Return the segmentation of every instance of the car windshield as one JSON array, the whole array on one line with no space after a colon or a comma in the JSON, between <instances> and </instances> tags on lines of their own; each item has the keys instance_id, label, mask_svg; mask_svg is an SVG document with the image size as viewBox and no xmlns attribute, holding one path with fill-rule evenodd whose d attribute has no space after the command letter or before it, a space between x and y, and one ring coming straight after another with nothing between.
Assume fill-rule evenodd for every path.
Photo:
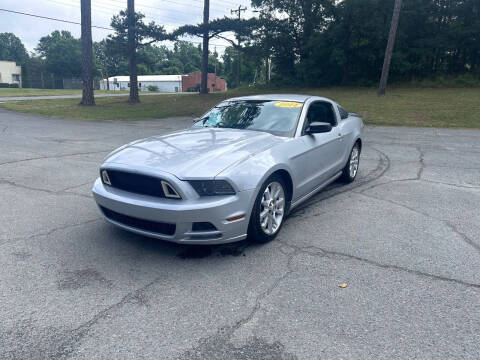
<instances>
[{"instance_id":1,"label":"car windshield","mask_svg":"<svg viewBox=\"0 0 480 360\"><path fill-rule=\"evenodd\" d=\"M293 136L295 132L297 121L302 108L303 104L298 102L266 100L246 100L242 101L228 101L221 103L213 108L203 116L194 125L194 127L211 127L222 128L245 129L269 132L275 135L282 136Z\"/></svg>"}]
</instances>

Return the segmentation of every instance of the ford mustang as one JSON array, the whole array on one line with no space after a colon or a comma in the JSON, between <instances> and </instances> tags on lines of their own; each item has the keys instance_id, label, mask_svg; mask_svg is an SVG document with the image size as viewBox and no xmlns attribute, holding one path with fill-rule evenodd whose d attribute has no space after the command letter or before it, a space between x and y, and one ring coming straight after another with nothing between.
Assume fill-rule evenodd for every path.
<instances>
[{"instance_id":1,"label":"ford mustang","mask_svg":"<svg viewBox=\"0 0 480 360\"><path fill-rule=\"evenodd\" d=\"M304 95L259 95L225 100L194 121L193 126L189 129L135 141L117 149L107 156L100 168L100 175L92 189L95 200L107 220L117 226L136 233L169 241L190 244L217 244L238 241L246 238L263 243L270 241L276 237L290 211L329 184L338 179L348 183L354 181L358 171L361 150L363 122L357 114L347 112L338 103L326 98Z\"/></svg>"}]
</instances>

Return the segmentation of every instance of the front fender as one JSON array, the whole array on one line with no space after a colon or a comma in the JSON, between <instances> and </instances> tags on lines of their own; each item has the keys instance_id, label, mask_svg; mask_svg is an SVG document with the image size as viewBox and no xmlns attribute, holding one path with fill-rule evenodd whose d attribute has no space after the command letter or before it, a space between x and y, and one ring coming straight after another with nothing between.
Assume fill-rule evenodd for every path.
<instances>
[{"instance_id":1,"label":"front fender","mask_svg":"<svg viewBox=\"0 0 480 360\"><path fill-rule=\"evenodd\" d=\"M293 188L295 187L295 182L292 170L286 162L282 161L270 150L269 150L252 157L241 163L218 174L215 178L230 181L238 191L254 190L252 196L250 207L250 213L251 211L261 186L266 180L270 176L277 171L282 170L287 172L292 180Z\"/></svg>"},{"instance_id":2,"label":"front fender","mask_svg":"<svg viewBox=\"0 0 480 360\"><path fill-rule=\"evenodd\" d=\"M271 151L266 151L253 157L252 157L241 163L218 174L215 178L218 179L223 179L232 182L238 191L250 190L259 188L268 177L276 171L281 170L287 171L293 180L291 169L287 163L279 160Z\"/></svg>"}]
</instances>

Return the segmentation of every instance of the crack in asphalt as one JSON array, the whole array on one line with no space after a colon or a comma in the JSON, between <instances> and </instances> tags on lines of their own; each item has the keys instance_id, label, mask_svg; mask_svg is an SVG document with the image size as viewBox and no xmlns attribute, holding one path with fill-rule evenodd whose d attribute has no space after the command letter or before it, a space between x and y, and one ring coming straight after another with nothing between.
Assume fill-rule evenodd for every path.
<instances>
[{"instance_id":1,"label":"crack in asphalt","mask_svg":"<svg viewBox=\"0 0 480 360\"><path fill-rule=\"evenodd\" d=\"M425 151L421 149L420 145L415 147L419 153L419 157L418 164L419 162L419 167L417 171L416 177L412 178L397 179L393 179L385 182L375 184L369 187L365 188L360 191L362 193L377 187L397 182L416 181L431 183L439 184L459 188L476 189L480 189L480 186L472 185L466 185L450 183L438 181L427 179L422 178L423 173L425 168L427 167L424 159L425 155Z\"/></svg>"},{"instance_id":2,"label":"crack in asphalt","mask_svg":"<svg viewBox=\"0 0 480 360\"><path fill-rule=\"evenodd\" d=\"M381 186L399 182L421 182L430 183L463 189L477 190L480 189L480 186L472 185L463 185L450 183L431 180L424 179L424 178L420 179L414 178L405 178L403 179L394 179L387 181L379 183L373 185L356 192L357 193L364 193L367 191Z\"/></svg>"},{"instance_id":3,"label":"crack in asphalt","mask_svg":"<svg viewBox=\"0 0 480 360\"><path fill-rule=\"evenodd\" d=\"M277 277L267 289L259 293L254 299L254 305L247 315L236 321L233 325L219 327L216 333L200 340L198 345L186 351L178 358L181 359L204 359L204 355L202 350L210 348L209 344L212 343L217 347L216 351L220 349L228 349L227 343L230 343L233 336L236 331L250 322L261 308L263 300L273 292L280 284L284 280L295 271L292 268L292 262L294 258L300 251L295 250L295 251L287 255L287 260L286 271L281 276Z\"/></svg>"},{"instance_id":4,"label":"crack in asphalt","mask_svg":"<svg viewBox=\"0 0 480 360\"><path fill-rule=\"evenodd\" d=\"M7 244L9 245L15 242L23 240L28 240L43 236L48 236L56 232L57 231L67 229L73 227L80 226L98 221L103 220L100 218L96 218L98 219L93 219L78 223L65 225L57 227L54 228L47 231L34 234L26 236L23 236L5 239L5 241L1 242L0 243L0 248Z\"/></svg>"},{"instance_id":5,"label":"crack in asphalt","mask_svg":"<svg viewBox=\"0 0 480 360\"><path fill-rule=\"evenodd\" d=\"M128 303L134 302L137 303L143 298L146 291L161 280L165 279L165 276L159 276L141 287L134 290L128 293L119 301L105 308L96 314L89 320L83 323L71 331L66 341L57 348L53 357L56 359L63 359L68 357L71 353L75 351L77 345L88 333L94 325L98 323L99 321L108 317L110 313L121 308Z\"/></svg>"},{"instance_id":6,"label":"crack in asphalt","mask_svg":"<svg viewBox=\"0 0 480 360\"><path fill-rule=\"evenodd\" d=\"M93 182L91 179L90 181L76 185L64 188L61 190L59 191L66 192L68 190L70 190L83 186L90 184L93 184Z\"/></svg>"},{"instance_id":7,"label":"crack in asphalt","mask_svg":"<svg viewBox=\"0 0 480 360\"><path fill-rule=\"evenodd\" d=\"M304 248L283 241L279 241L282 245L293 248L295 251L294 255L300 253L304 253L313 256L328 257L332 259L337 258L343 258L355 260L375 266L384 269L396 270L437 280L455 283L461 285L480 289L480 284L478 284L456 279L412 269L398 265L381 263L373 260L349 254L325 249L317 246L311 245ZM318 252L304 251L304 249L316 249Z\"/></svg>"},{"instance_id":8,"label":"crack in asphalt","mask_svg":"<svg viewBox=\"0 0 480 360\"><path fill-rule=\"evenodd\" d=\"M58 155L46 156L37 157L24 159L8 161L6 162L0 163L0 166L5 165L24 162L37 160L46 159L54 159L67 157L81 155L86 155L103 153L107 153L111 151L111 149L107 149L109 150L101 150L90 152L83 152L67 154Z\"/></svg>"},{"instance_id":9,"label":"crack in asphalt","mask_svg":"<svg viewBox=\"0 0 480 360\"><path fill-rule=\"evenodd\" d=\"M355 191L354 192L363 196L375 199L380 201L384 201L404 208L416 213L427 217L443 223L448 227L455 233L461 237L466 243L472 247L478 252L480 253L480 246L471 239L465 234L459 231L458 229L451 221L433 216L430 214L411 207L407 205L394 201L390 199L383 198L361 192Z\"/></svg>"},{"instance_id":10,"label":"crack in asphalt","mask_svg":"<svg viewBox=\"0 0 480 360\"><path fill-rule=\"evenodd\" d=\"M416 179L419 180L421 179L425 166L424 158L425 154L423 150L419 147L421 146L417 146L416 148L419 153L419 166L420 164L417 174Z\"/></svg>"},{"instance_id":11,"label":"crack in asphalt","mask_svg":"<svg viewBox=\"0 0 480 360\"><path fill-rule=\"evenodd\" d=\"M474 190L479 189L480 189L480 186L474 185L467 185L450 183L438 181L423 179L419 180L422 182L426 182L431 183L443 185L457 188L474 189Z\"/></svg>"},{"instance_id":12,"label":"crack in asphalt","mask_svg":"<svg viewBox=\"0 0 480 360\"><path fill-rule=\"evenodd\" d=\"M91 181L90 181L86 183L74 186L64 189L57 191L42 188L32 187L27 185L19 184L13 181L4 179L0 179L0 184L4 184L28 190L42 192L53 195L68 195L81 196L90 198L89 196L82 194L75 193L71 192L67 192L65 191L71 189L91 183Z\"/></svg>"},{"instance_id":13,"label":"crack in asphalt","mask_svg":"<svg viewBox=\"0 0 480 360\"><path fill-rule=\"evenodd\" d=\"M283 280L287 278L290 274L294 272L291 263L296 255L297 255L298 251L297 250L290 254L287 260L287 266L286 264L287 271L282 275L276 279L274 281L267 289L256 296L253 307L249 314L245 317L239 320L231 327L230 334L229 338L231 338L236 330L245 325L249 323L260 309L262 301L274 291L280 284Z\"/></svg>"},{"instance_id":14,"label":"crack in asphalt","mask_svg":"<svg viewBox=\"0 0 480 360\"><path fill-rule=\"evenodd\" d=\"M426 166L424 160L425 152L418 146L416 146L416 148L419 153L419 159L417 162L419 163L419 167L417 171L416 177L412 178L394 179L379 183L373 185L363 189L360 192L362 193L371 189L384 185L397 182L414 181L423 181L423 179L421 179L425 166Z\"/></svg>"}]
</instances>

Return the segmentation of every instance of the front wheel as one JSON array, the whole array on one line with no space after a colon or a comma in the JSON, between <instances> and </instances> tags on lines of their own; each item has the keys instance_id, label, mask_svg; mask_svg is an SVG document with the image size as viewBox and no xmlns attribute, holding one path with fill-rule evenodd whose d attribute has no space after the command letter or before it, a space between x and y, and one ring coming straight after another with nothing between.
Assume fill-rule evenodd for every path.
<instances>
[{"instance_id":1,"label":"front wheel","mask_svg":"<svg viewBox=\"0 0 480 360\"><path fill-rule=\"evenodd\" d=\"M358 140L353 147L350 154L348 161L344 168L343 167L341 178L343 182L348 183L353 182L357 174L359 166L360 156L360 145Z\"/></svg>"},{"instance_id":2,"label":"front wheel","mask_svg":"<svg viewBox=\"0 0 480 360\"><path fill-rule=\"evenodd\" d=\"M266 243L274 239L279 232L283 224L288 208L288 204L286 196L286 187L282 178L277 175L272 175L263 184L258 194L251 214L248 232L248 238L255 242Z\"/></svg>"}]
</instances>

